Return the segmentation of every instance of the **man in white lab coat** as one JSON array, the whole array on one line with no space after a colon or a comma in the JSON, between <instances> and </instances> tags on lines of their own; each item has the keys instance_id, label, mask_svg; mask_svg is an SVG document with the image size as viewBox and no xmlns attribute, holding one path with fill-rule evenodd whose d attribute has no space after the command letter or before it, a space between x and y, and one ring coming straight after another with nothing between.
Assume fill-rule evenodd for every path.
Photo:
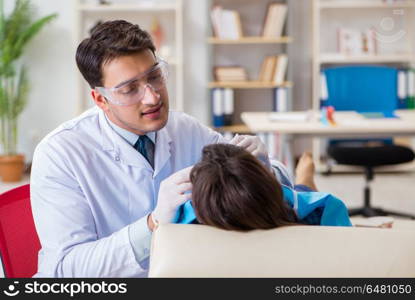
<instances>
[{"instance_id":1,"label":"man in white lab coat","mask_svg":"<svg viewBox=\"0 0 415 300\"><path fill-rule=\"evenodd\" d=\"M64 123L45 137L36 149L33 160L31 180L31 200L36 227L41 243L37 277L142 277L147 275L151 233L155 223L169 223L174 217L178 207L190 198L191 186L188 178L190 167L199 160L203 146L213 143L225 142L219 134L200 124L193 118L183 113L169 111L169 101L165 83L167 79L166 63L155 56L155 49L149 35L137 26L124 21L110 21L97 26L88 38L79 45L76 56L78 67L91 88L91 94L96 106L75 119ZM257 138L242 136L231 142L248 150L269 165L264 145Z\"/></svg>"}]
</instances>

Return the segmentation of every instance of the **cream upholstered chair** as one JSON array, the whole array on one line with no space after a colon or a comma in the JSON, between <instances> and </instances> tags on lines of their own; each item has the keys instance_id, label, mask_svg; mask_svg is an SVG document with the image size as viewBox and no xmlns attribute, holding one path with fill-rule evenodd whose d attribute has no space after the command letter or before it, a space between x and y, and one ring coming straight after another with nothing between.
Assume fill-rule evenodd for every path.
<instances>
[{"instance_id":1,"label":"cream upholstered chair","mask_svg":"<svg viewBox=\"0 0 415 300\"><path fill-rule=\"evenodd\" d=\"M292 226L268 230L258 230L244 233L220 230L209 226L197 225L170 224L161 226L153 233L149 277L156 277L415 277L415 226L409 226L399 229L311 226Z\"/></svg>"}]
</instances>

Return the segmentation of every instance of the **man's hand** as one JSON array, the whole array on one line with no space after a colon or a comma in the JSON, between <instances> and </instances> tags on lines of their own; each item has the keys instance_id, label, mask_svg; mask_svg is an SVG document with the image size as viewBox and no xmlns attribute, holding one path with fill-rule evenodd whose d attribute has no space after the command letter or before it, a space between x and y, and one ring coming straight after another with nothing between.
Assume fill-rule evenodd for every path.
<instances>
[{"instance_id":1,"label":"man's hand","mask_svg":"<svg viewBox=\"0 0 415 300\"><path fill-rule=\"evenodd\" d=\"M272 170L271 164L269 160L268 153L266 149L266 146L262 142L259 137L255 136L243 135L238 135L238 134L234 136L234 137L229 143L243 148L259 159L269 170Z\"/></svg>"},{"instance_id":2,"label":"man's hand","mask_svg":"<svg viewBox=\"0 0 415 300\"><path fill-rule=\"evenodd\" d=\"M177 211L178 207L184 203L191 198L191 193L185 193L191 191L192 187L189 176L191 169L194 167L192 166L181 170L173 174L169 177L161 182L158 197L158 201L156 207L149 218L149 226L151 230L153 226L154 228L153 220L160 224L171 223Z\"/></svg>"}]
</instances>

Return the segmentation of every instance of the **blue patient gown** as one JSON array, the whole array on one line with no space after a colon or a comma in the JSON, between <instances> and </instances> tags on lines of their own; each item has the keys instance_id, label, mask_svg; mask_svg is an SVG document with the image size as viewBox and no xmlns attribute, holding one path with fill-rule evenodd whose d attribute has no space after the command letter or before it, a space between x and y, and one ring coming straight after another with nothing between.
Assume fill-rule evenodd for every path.
<instances>
[{"instance_id":1,"label":"blue patient gown","mask_svg":"<svg viewBox=\"0 0 415 300\"><path fill-rule=\"evenodd\" d=\"M296 213L299 223L313 225L338 226L351 226L347 208L341 200L328 193L317 192L313 191L299 191L287 186L282 185L284 199ZM196 217L190 200L189 200L179 208L175 218L174 223L188 224L193 223L197 223Z\"/></svg>"}]
</instances>

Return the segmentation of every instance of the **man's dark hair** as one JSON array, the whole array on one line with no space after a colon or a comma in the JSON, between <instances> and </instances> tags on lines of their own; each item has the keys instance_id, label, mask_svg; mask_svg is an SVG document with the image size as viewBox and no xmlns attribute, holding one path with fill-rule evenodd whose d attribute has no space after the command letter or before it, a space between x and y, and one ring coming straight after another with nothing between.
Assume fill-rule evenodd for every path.
<instances>
[{"instance_id":1,"label":"man's dark hair","mask_svg":"<svg viewBox=\"0 0 415 300\"><path fill-rule=\"evenodd\" d=\"M209 225L228 230L248 231L254 229L269 229L287 225L294 224L297 220L293 211L283 199L282 187L271 172L254 156L242 148L229 144L214 144L203 147L201 161L194 166L190 174L190 180L192 184L192 203L198 221L205 225Z\"/></svg>"},{"instance_id":2,"label":"man's dark hair","mask_svg":"<svg viewBox=\"0 0 415 300\"><path fill-rule=\"evenodd\" d=\"M77 48L76 57L76 61L79 69L85 79L89 84L91 88L103 85L102 78L103 80L102 67L103 65L118 57L138 53L149 48L155 54L155 47L149 33L143 30L138 26L123 20L116 20L98 24L92 29L90 37L83 40Z\"/></svg>"}]
</instances>

